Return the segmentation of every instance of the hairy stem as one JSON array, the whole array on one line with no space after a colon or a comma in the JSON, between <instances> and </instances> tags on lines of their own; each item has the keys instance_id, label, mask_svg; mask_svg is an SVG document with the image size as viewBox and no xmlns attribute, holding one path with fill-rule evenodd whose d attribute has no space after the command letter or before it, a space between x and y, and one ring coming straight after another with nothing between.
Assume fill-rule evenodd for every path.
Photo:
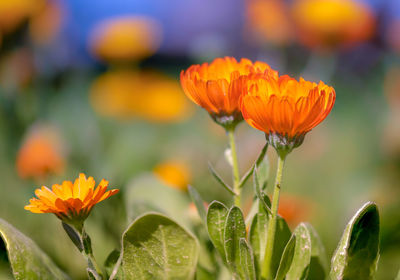
<instances>
[{"instance_id":1,"label":"hairy stem","mask_svg":"<svg viewBox=\"0 0 400 280\"><path fill-rule=\"evenodd\" d=\"M234 199L234 204L239 207L240 207L241 203L241 191L239 186L240 184L240 179L238 162L234 135L234 129L228 129L227 132L229 139L230 148L231 152L232 159L233 179L233 189L236 194L235 198Z\"/></svg>"}]
</instances>

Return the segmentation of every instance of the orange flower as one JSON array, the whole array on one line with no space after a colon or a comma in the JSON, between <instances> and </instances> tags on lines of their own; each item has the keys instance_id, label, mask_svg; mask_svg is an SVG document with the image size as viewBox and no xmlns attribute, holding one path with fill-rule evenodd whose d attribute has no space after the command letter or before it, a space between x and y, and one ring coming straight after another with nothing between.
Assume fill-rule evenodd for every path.
<instances>
[{"instance_id":1,"label":"orange flower","mask_svg":"<svg viewBox=\"0 0 400 280\"><path fill-rule=\"evenodd\" d=\"M63 171L65 164L64 156L62 154L62 148L61 141L57 132L57 131L49 127L35 126L28 134L26 139L19 151L17 156L16 165L18 173L21 178L33 178L40 179L51 173L60 173Z\"/></svg>"},{"instance_id":2,"label":"orange flower","mask_svg":"<svg viewBox=\"0 0 400 280\"><path fill-rule=\"evenodd\" d=\"M190 170L186 165L181 162L177 161L169 161L158 164L153 171L157 176L161 180L167 185L180 190L186 191L190 180L191 174Z\"/></svg>"},{"instance_id":3,"label":"orange flower","mask_svg":"<svg viewBox=\"0 0 400 280\"><path fill-rule=\"evenodd\" d=\"M186 118L190 113L190 104L182 94L179 84L176 80L172 79L161 73L149 71L150 70L138 72L124 69L109 71L101 75L94 81L90 90L90 101L95 110L102 115L123 120L135 118L142 118L149 121L156 122L179 122Z\"/></svg>"},{"instance_id":4,"label":"orange flower","mask_svg":"<svg viewBox=\"0 0 400 280\"><path fill-rule=\"evenodd\" d=\"M264 73L272 76L277 77L278 73L270 68L268 64L258 61L254 63L247 59L241 59L239 63L235 58L229 57L215 59L211 64L205 63L201 65L193 65L186 70L181 72L180 78L182 87L185 93L193 102L207 110L208 112L215 121L227 128L234 126L243 119L240 112L239 105L239 98L245 88L247 77L250 73Z\"/></svg>"},{"instance_id":5,"label":"orange flower","mask_svg":"<svg viewBox=\"0 0 400 280\"><path fill-rule=\"evenodd\" d=\"M318 47L329 48L339 46L346 46L353 45L368 39L373 35L375 28L375 18L370 8L358 1L350 0L296 0L293 6L293 19L298 28L299 38L305 45L312 47Z\"/></svg>"},{"instance_id":6,"label":"orange flower","mask_svg":"<svg viewBox=\"0 0 400 280\"><path fill-rule=\"evenodd\" d=\"M241 108L244 118L252 127L265 132L268 142L277 149L278 152L286 154L296 147L300 145L304 139L305 134L325 119L331 110L335 100L335 92L333 88L326 85L322 82L318 84L312 82L306 81L302 78L298 81L286 75L276 79L269 77L259 75L249 80L247 93L242 96L241 103Z\"/></svg>"},{"instance_id":7,"label":"orange flower","mask_svg":"<svg viewBox=\"0 0 400 280\"><path fill-rule=\"evenodd\" d=\"M125 16L109 19L100 23L94 30L88 46L94 55L106 61L112 61L123 62L127 60L131 61L133 60L142 59L152 55L157 51L161 42L161 25L154 19L142 16Z\"/></svg>"},{"instance_id":8,"label":"orange flower","mask_svg":"<svg viewBox=\"0 0 400 280\"><path fill-rule=\"evenodd\" d=\"M74 183L70 181L65 181L60 185L55 183L52 187L52 190L44 186L40 189L36 189L35 194L38 197L30 199L30 204L25 206L25 209L34 213L54 213L59 218L65 222L72 224L82 223L90 213L94 205L119 192L118 189L107 190L108 185L108 181L102 179L97 188L95 188L95 181L92 176L86 179L85 174L81 173Z\"/></svg>"}]
</instances>

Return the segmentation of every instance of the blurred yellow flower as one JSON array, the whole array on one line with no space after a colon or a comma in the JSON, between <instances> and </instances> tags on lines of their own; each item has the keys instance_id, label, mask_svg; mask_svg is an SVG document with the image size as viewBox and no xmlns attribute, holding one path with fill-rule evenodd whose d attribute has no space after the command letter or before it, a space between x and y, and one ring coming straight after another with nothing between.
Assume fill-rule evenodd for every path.
<instances>
[{"instance_id":1,"label":"blurred yellow flower","mask_svg":"<svg viewBox=\"0 0 400 280\"><path fill-rule=\"evenodd\" d=\"M109 62L122 62L142 59L152 55L157 51L161 42L161 25L154 19L142 16L123 16L125 17L120 17L109 19L95 26L89 43L89 47L94 56Z\"/></svg>"},{"instance_id":2,"label":"blurred yellow flower","mask_svg":"<svg viewBox=\"0 0 400 280\"><path fill-rule=\"evenodd\" d=\"M59 0L48 0L44 6L31 18L29 25L29 32L32 39L35 43L40 44L45 44L53 40L60 30L64 15L64 8Z\"/></svg>"},{"instance_id":3,"label":"blurred yellow flower","mask_svg":"<svg viewBox=\"0 0 400 280\"><path fill-rule=\"evenodd\" d=\"M11 32L21 24L33 15L39 10L43 7L46 1L44 0L2 0L0 3L0 29L3 33L7 33Z\"/></svg>"},{"instance_id":4,"label":"blurred yellow flower","mask_svg":"<svg viewBox=\"0 0 400 280\"><path fill-rule=\"evenodd\" d=\"M34 213L52 213L65 222L72 224L80 224L86 219L95 205L100 202L115 194L120 190L117 189L107 190L108 185L108 181L102 179L97 188L95 188L95 181L92 177L86 178L85 174L81 173L74 183L70 181L65 181L61 184L54 184L51 190L44 186L34 191L37 198L30 199L30 204L23 208Z\"/></svg>"},{"instance_id":5,"label":"blurred yellow flower","mask_svg":"<svg viewBox=\"0 0 400 280\"><path fill-rule=\"evenodd\" d=\"M366 5L354 0L296 0L293 5L293 19L296 25L300 41L304 44L310 47L319 47L326 48L350 46L368 39L372 36L375 30L375 18L370 8Z\"/></svg>"},{"instance_id":6,"label":"blurred yellow flower","mask_svg":"<svg viewBox=\"0 0 400 280\"><path fill-rule=\"evenodd\" d=\"M191 178L191 173L187 165L179 161L171 160L172 161L167 161L159 164L155 167L153 171L159 179L169 186L181 190L187 190L187 188Z\"/></svg>"},{"instance_id":7,"label":"blurred yellow flower","mask_svg":"<svg viewBox=\"0 0 400 280\"><path fill-rule=\"evenodd\" d=\"M57 174L63 171L65 164L65 159L62 153L62 146L60 137L54 128L42 126L34 126L28 133L17 155L16 164L18 175L22 178L30 178L41 179L50 174L55 173Z\"/></svg>"},{"instance_id":8,"label":"blurred yellow flower","mask_svg":"<svg viewBox=\"0 0 400 280\"><path fill-rule=\"evenodd\" d=\"M263 43L266 41L278 45L282 45L288 43L292 37L292 28L291 21L287 5L284 1L278 0L246 0L246 34L250 33L254 39L259 43Z\"/></svg>"},{"instance_id":9,"label":"blurred yellow flower","mask_svg":"<svg viewBox=\"0 0 400 280\"><path fill-rule=\"evenodd\" d=\"M183 94L178 82L160 73L147 71L143 72L138 72L130 70L114 70L101 75L95 80L91 87L90 96L91 104L97 112L103 115L120 119L128 119L137 117L156 122L172 122L181 120L187 117L190 109L189 104Z\"/></svg>"}]
</instances>

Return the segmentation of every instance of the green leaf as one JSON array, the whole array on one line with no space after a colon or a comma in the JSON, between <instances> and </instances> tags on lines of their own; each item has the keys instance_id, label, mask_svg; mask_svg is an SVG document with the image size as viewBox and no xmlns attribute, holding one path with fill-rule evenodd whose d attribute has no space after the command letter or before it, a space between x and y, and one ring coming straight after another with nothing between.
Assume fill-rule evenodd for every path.
<instances>
[{"instance_id":1,"label":"green leaf","mask_svg":"<svg viewBox=\"0 0 400 280\"><path fill-rule=\"evenodd\" d=\"M282 217L278 216L277 219L276 236L275 234L274 246L271 265L271 271L274 273L271 275L275 276L280 264L281 257L288 242L291 237L291 232L286 222Z\"/></svg>"},{"instance_id":2,"label":"green leaf","mask_svg":"<svg viewBox=\"0 0 400 280\"><path fill-rule=\"evenodd\" d=\"M253 181L254 191L261 204L262 204L267 212L267 213L271 215L271 208L270 210L271 203L268 196L261 188L260 183L258 178L257 169L254 169L253 176Z\"/></svg>"},{"instance_id":3,"label":"green leaf","mask_svg":"<svg viewBox=\"0 0 400 280\"><path fill-rule=\"evenodd\" d=\"M278 270L276 274L275 280L282 280L284 279L292 264L294 254L295 250L296 240L296 236L292 235L287 244L284 250L280 263Z\"/></svg>"},{"instance_id":4,"label":"green leaf","mask_svg":"<svg viewBox=\"0 0 400 280\"><path fill-rule=\"evenodd\" d=\"M373 279L376 269L379 256L379 215L377 207L374 203L368 202L360 208L347 225L334 255L332 259L330 275L331 279Z\"/></svg>"},{"instance_id":5,"label":"green leaf","mask_svg":"<svg viewBox=\"0 0 400 280\"><path fill-rule=\"evenodd\" d=\"M231 187L226 183L224 181L219 175L216 171L212 166L211 163L208 163L209 170L210 172L217 181L222 186L229 192L233 195L237 195Z\"/></svg>"},{"instance_id":6,"label":"green leaf","mask_svg":"<svg viewBox=\"0 0 400 280\"><path fill-rule=\"evenodd\" d=\"M262 163L267 151L268 145L268 143L266 143L256 160L256 161L252 166L245 174L241 179L239 184L239 188L242 188L247 181L251 176L255 168L256 168Z\"/></svg>"},{"instance_id":7,"label":"green leaf","mask_svg":"<svg viewBox=\"0 0 400 280\"><path fill-rule=\"evenodd\" d=\"M190 201L185 193L179 190L170 187L161 182L158 178L151 174L143 174L130 182L126 189L125 201L128 220L132 221L147 212L160 212L168 216L174 217L179 223L189 227L190 221L187 212L190 202Z\"/></svg>"},{"instance_id":8,"label":"green leaf","mask_svg":"<svg viewBox=\"0 0 400 280\"><path fill-rule=\"evenodd\" d=\"M400 269L395 279L396 280L400 280Z\"/></svg>"},{"instance_id":9,"label":"green leaf","mask_svg":"<svg viewBox=\"0 0 400 280\"><path fill-rule=\"evenodd\" d=\"M3 219L0 219L0 236L4 243L7 250L8 257L15 279L39 279L37 280L47 279L51 280L56 279L69 279L67 275L59 269L47 255L28 237L23 234Z\"/></svg>"},{"instance_id":10,"label":"green leaf","mask_svg":"<svg viewBox=\"0 0 400 280\"><path fill-rule=\"evenodd\" d=\"M194 277L199 251L199 246L195 237L190 233L169 218L160 214L154 213L148 213L136 219L123 234L122 243L123 247L122 252L122 267L124 275L127 279L163 279L186 280Z\"/></svg>"},{"instance_id":11,"label":"green leaf","mask_svg":"<svg viewBox=\"0 0 400 280\"><path fill-rule=\"evenodd\" d=\"M242 279L251 280L255 280L256 278L256 274L255 270L253 253L251 248L248 244L245 238L241 238L239 242L240 260L240 264L239 269L243 270L242 271L241 274L245 277Z\"/></svg>"},{"instance_id":12,"label":"green leaf","mask_svg":"<svg viewBox=\"0 0 400 280\"><path fill-rule=\"evenodd\" d=\"M228 213L226 220L224 234L224 246L226 255L226 259L229 267L235 278L239 276L244 278L243 271L241 268L239 243L241 238L246 238L246 228L244 219L240 208L233 206Z\"/></svg>"},{"instance_id":13,"label":"green leaf","mask_svg":"<svg viewBox=\"0 0 400 280\"><path fill-rule=\"evenodd\" d=\"M267 240L268 215L264 209L265 208L261 208L262 211L259 211L254 217L250 225L249 238L250 243L254 252L257 275L259 275L263 262L264 258L266 244Z\"/></svg>"},{"instance_id":14,"label":"green leaf","mask_svg":"<svg viewBox=\"0 0 400 280\"><path fill-rule=\"evenodd\" d=\"M328 274L328 262L326 252L324 247L316 231L309 223L305 223L305 225L308 229L310 235L311 241L311 258L310 267L307 280L316 280L325 279Z\"/></svg>"},{"instance_id":15,"label":"green leaf","mask_svg":"<svg viewBox=\"0 0 400 280\"><path fill-rule=\"evenodd\" d=\"M120 255L121 257L120 251L115 249L110 253L105 261L104 265L107 277L110 277L110 279L123 279L122 268L121 270L120 263Z\"/></svg>"},{"instance_id":16,"label":"green leaf","mask_svg":"<svg viewBox=\"0 0 400 280\"><path fill-rule=\"evenodd\" d=\"M189 194L192 200L195 205L199 215L202 221L206 223L206 219L207 215L203 200L200 195L197 191L196 189L189 185L188 188Z\"/></svg>"},{"instance_id":17,"label":"green leaf","mask_svg":"<svg viewBox=\"0 0 400 280\"><path fill-rule=\"evenodd\" d=\"M213 201L209 206L207 214L207 227L210 239L222 258L225 263L226 261L226 257L224 243L224 232L227 214L228 214L228 208L223 204L217 201Z\"/></svg>"},{"instance_id":18,"label":"green leaf","mask_svg":"<svg viewBox=\"0 0 400 280\"><path fill-rule=\"evenodd\" d=\"M311 239L309 231L307 226L303 222L294 230L293 234L296 238L294 252L291 264L289 269L286 275L286 280L296 280L307 279L310 264L311 260Z\"/></svg>"}]
</instances>

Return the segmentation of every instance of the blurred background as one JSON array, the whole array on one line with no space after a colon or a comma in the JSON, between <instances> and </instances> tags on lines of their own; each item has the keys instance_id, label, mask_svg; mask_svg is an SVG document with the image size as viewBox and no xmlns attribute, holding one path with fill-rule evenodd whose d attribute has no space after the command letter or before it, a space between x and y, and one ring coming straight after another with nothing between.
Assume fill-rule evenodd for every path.
<instances>
[{"instance_id":1,"label":"blurred background","mask_svg":"<svg viewBox=\"0 0 400 280\"><path fill-rule=\"evenodd\" d=\"M317 81L322 80L336 89L337 100L332 112L324 122L307 135L304 144L287 158L280 211L292 228L300 221L310 221L320 234L330 258L348 220L363 203L369 200L377 202L381 216L381 254L377 279L393 279L399 269L400 257L400 0L146 0L129 0L2 0L0 8L0 216L28 235L74 279L85 279L84 261L63 232L60 222L51 215L35 215L23 209L37 187L74 179L82 172L94 177L98 183L103 177L122 192L97 206L87 221L97 259L102 263L112 249L119 247L121 233L138 214L151 208L165 212L195 231L196 215L186 192L187 183L193 185L208 203L215 199L230 203L229 194L214 181L206 167L210 161L227 181L231 179L230 169L224 158L227 141L223 129L213 123L204 110L198 108L188 100L179 86L179 72L192 64L205 62L221 56L244 57L264 61L282 73ZM242 123L237 129L237 142L242 175L251 166L265 142L263 134ZM7 279L11 276L4 249L0 251L0 279ZM275 169L276 154L270 149L268 156L271 163L271 182ZM251 183L246 186L245 208L252 203Z\"/></svg>"}]
</instances>

